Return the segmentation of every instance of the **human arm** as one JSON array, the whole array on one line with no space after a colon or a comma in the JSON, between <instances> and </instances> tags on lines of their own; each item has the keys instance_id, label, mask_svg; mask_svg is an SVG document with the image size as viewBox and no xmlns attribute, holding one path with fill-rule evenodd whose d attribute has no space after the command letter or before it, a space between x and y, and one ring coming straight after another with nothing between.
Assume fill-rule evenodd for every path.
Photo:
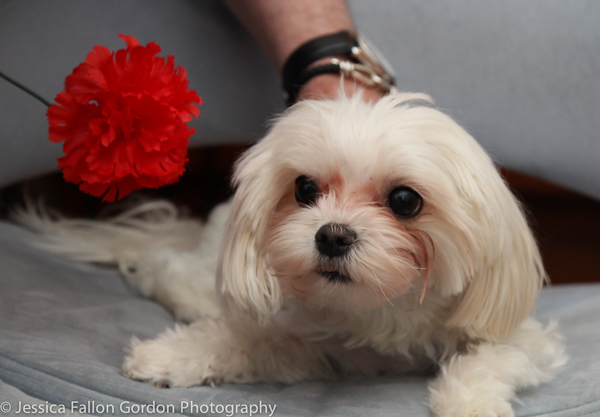
<instances>
[{"instance_id":1,"label":"human arm","mask_svg":"<svg viewBox=\"0 0 600 417\"><path fill-rule=\"evenodd\" d=\"M345 0L302 0L292 1L270 0L224 0L233 13L255 38L266 52L280 74L286 61L296 48L314 38L344 30L355 30L354 24ZM315 99L336 97L340 87L340 76L336 74L323 74L309 80L300 91L299 100L306 99ZM365 89L364 98L369 101L376 100L381 97L381 91L375 88L369 88L347 77L343 81L343 86L346 94L351 95L359 89Z\"/></svg>"}]
</instances>

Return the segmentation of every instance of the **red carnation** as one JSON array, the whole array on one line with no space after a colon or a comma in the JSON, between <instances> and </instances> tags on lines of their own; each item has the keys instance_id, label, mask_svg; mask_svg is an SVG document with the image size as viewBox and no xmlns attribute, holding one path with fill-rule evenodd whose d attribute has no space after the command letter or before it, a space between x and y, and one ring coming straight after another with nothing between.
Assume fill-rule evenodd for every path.
<instances>
[{"instance_id":1,"label":"red carnation","mask_svg":"<svg viewBox=\"0 0 600 417\"><path fill-rule=\"evenodd\" d=\"M152 42L143 47L134 37L119 35L128 46L113 53L103 46L95 46L83 63L77 66L65 81L65 91L59 93L47 112L50 140L56 143L64 141L65 156L58 159L58 165L67 181L79 184L81 190L110 202L124 197L133 191L145 187L154 188L176 182L185 170L189 137L195 130L186 126L193 116L198 116L201 99L194 90L188 90L187 72L181 67L174 68L174 57L163 58L154 56L162 50L156 43Z\"/></svg>"}]
</instances>

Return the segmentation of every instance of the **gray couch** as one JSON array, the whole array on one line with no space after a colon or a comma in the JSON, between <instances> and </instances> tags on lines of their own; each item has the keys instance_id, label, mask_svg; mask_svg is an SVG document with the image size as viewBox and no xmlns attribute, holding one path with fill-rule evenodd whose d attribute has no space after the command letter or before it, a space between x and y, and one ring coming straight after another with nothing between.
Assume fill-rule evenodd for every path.
<instances>
[{"instance_id":1,"label":"gray couch","mask_svg":"<svg viewBox=\"0 0 600 417\"><path fill-rule=\"evenodd\" d=\"M598 199L600 194L600 3L580 0L451 1L393 0L370 2L350 0L358 28L390 59L397 72L399 89L430 93L441 107L458 119L502 165L562 184ZM312 382L290 386L260 384L162 390L124 378L119 372L124 348L132 335L149 338L175 323L165 310L153 302L137 297L115 272L60 259L31 248L32 234L6 221L0 224L0 403L7 402L15 413L19 404L60 405L87 413L129 415L127 407L136 404L172 405L176 414L198 415L195 409L181 409L181 404L211 405L208 415L228 415L226 404L276 404L276 416L428 416L426 375L414 375L401 378L351 379L335 383ZM250 141L264 133L267 119L283 108L278 77L263 54L218 1L169 0L89 1L0 0L0 69L51 100L61 89L64 77L82 60L93 45L101 44L115 50L124 46L117 33L133 35L143 43L155 41L188 70L190 84L204 98L200 118L192 123L199 133L193 137L193 146ZM514 404L517 416L600 416L600 285L569 285L543 289L537 315L543 321L557 319L566 339L571 361L560 377L550 383L521 393L522 404ZM7 83L0 80L0 187L54 170L62 148L48 141L44 106Z\"/></svg>"}]
</instances>

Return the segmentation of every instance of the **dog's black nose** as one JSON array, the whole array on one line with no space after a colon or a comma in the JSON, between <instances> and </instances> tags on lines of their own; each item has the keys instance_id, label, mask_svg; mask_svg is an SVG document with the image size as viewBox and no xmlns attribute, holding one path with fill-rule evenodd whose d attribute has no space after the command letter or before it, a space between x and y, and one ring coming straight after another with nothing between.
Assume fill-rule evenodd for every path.
<instances>
[{"instance_id":1,"label":"dog's black nose","mask_svg":"<svg viewBox=\"0 0 600 417\"><path fill-rule=\"evenodd\" d=\"M318 230L315 236L316 246L320 253L331 258L342 256L347 253L355 242L357 237L356 233L345 226L337 224L326 224Z\"/></svg>"}]
</instances>

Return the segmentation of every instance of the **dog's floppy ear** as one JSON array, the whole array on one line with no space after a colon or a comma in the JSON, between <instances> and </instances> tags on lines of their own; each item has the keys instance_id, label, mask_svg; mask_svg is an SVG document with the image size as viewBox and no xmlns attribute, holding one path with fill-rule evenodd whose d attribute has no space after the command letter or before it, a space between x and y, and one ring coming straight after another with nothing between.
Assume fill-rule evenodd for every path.
<instances>
[{"instance_id":1,"label":"dog's floppy ear","mask_svg":"<svg viewBox=\"0 0 600 417\"><path fill-rule=\"evenodd\" d=\"M447 323L461 328L472 338L496 341L506 338L534 310L537 298L546 276L538 248L520 205L512 194L487 156L483 155L486 162L482 171L474 173L468 185L463 185L462 191L469 203L473 224L477 225L476 230L470 230L469 249L473 273L461 295L457 306Z\"/></svg>"},{"instance_id":2,"label":"dog's floppy ear","mask_svg":"<svg viewBox=\"0 0 600 417\"><path fill-rule=\"evenodd\" d=\"M442 297L456 297L456 302L446 321L447 326L458 328L474 339L498 341L508 337L534 309L538 295L546 277L538 248L520 205L506 185L493 162L474 138L448 116L434 109L421 106L407 109L400 108L403 123L408 123L420 133L416 138L415 148L422 145L428 152L422 151L423 157L417 168L421 172L414 177L423 180L424 197L441 216L438 222L424 221L420 227L434 240L433 267L430 284ZM407 101L403 95L389 98L389 104ZM428 181L433 184L428 196ZM385 97L380 103L385 104Z\"/></svg>"},{"instance_id":3,"label":"dog's floppy ear","mask_svg":"<svg viewBox=\"0 0 600 417\"><path fill-rule=\"evenodd\" d=\"M282 301L281 289L278 280L269 272L263 249L263 240L270 216L278 201L277 175L273 171L273 152L266 139L253 146L237 163L233 181L236 189L231 212L223 240L217 274L217 286L228 313L250 314L256 319L263 322L280 308Z\"/></svg>"}]
</instances>

